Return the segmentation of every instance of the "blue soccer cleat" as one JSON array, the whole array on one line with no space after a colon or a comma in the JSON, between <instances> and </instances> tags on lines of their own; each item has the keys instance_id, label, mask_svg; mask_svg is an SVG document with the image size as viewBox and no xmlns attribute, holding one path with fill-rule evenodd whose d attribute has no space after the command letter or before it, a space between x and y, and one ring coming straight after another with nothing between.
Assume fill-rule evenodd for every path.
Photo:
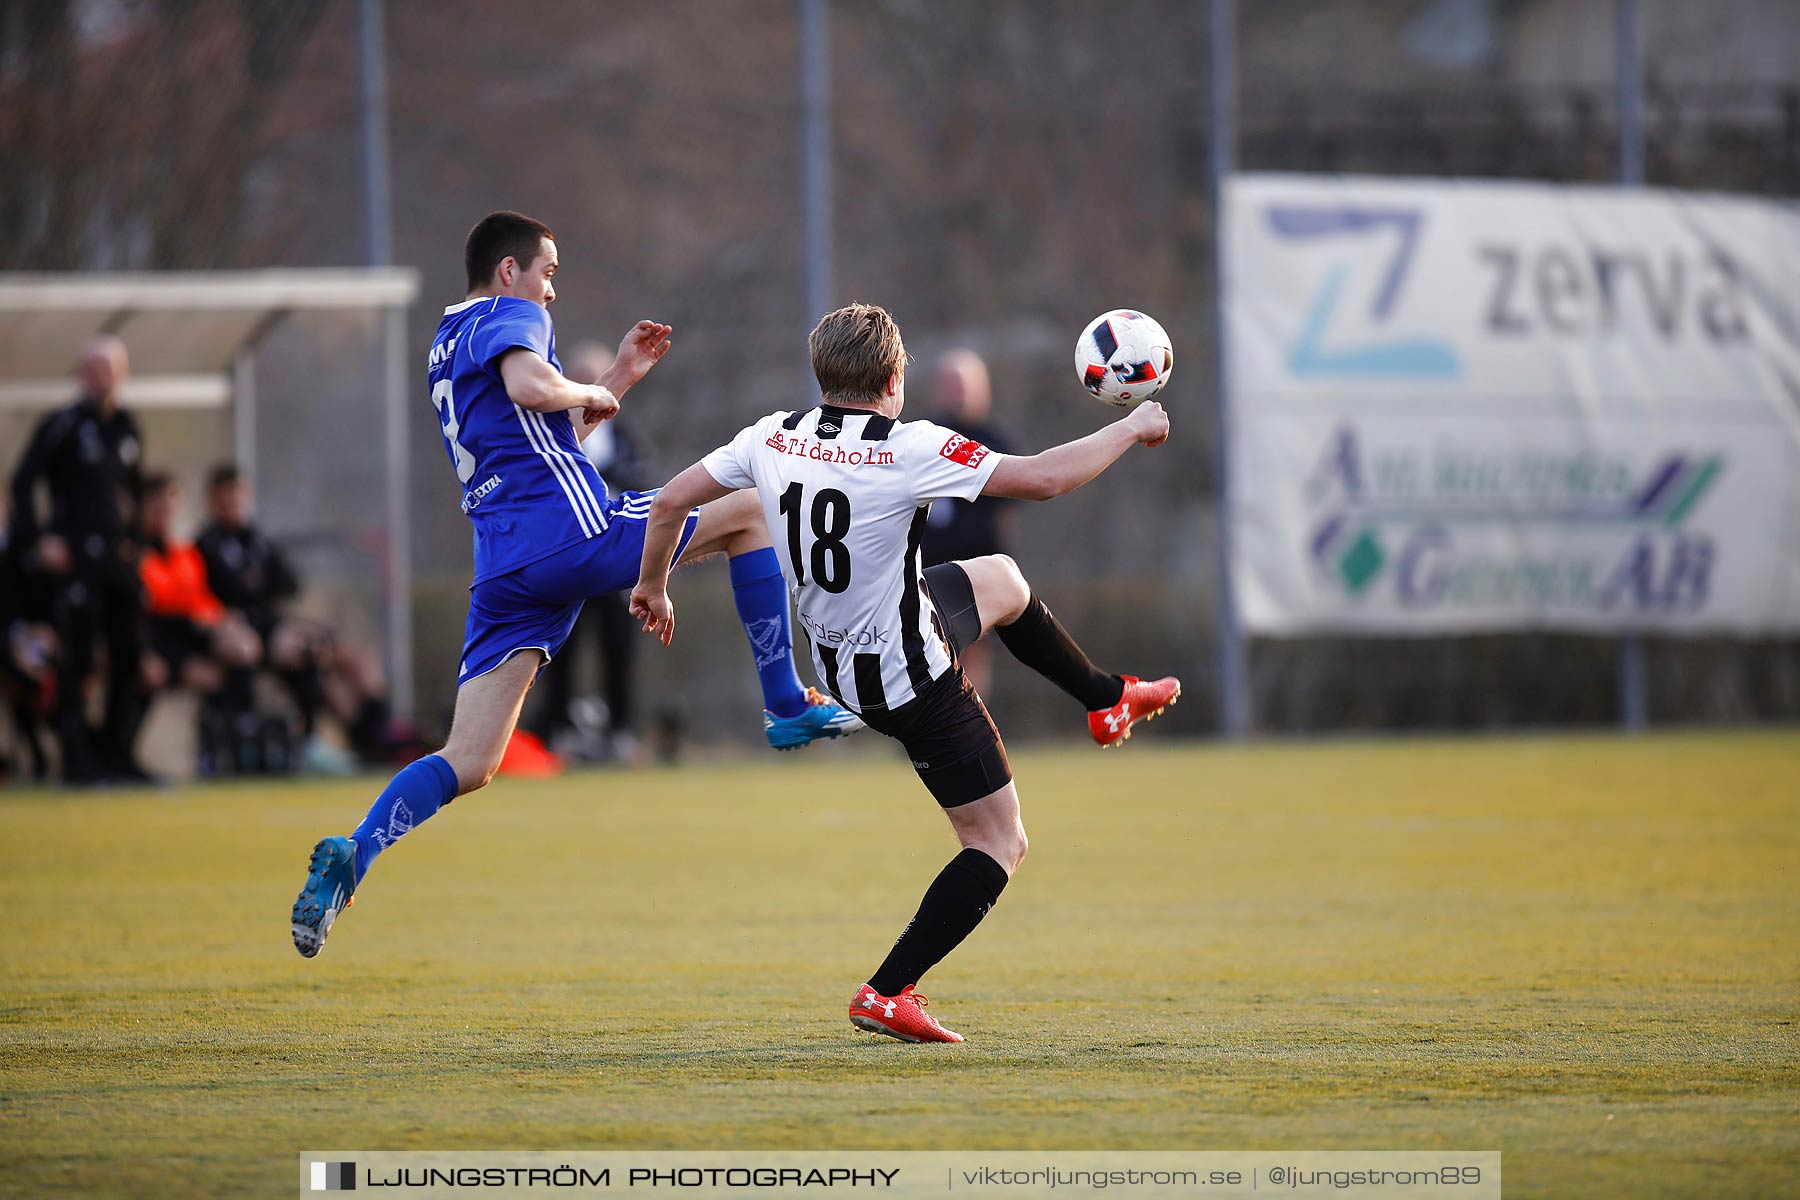
<instances>
[{"instance_id":1,"label":"blue soccer cleat","mask_svg":"<svg viewBox=\"0 0 1800 1200\"><path fill-rule=\"evenodd\" d=\"M827 698L815 688L808 688L806 694L810 706L794 717L778 718L764 709L764 733L771 747L778 751L799 749L815 741L846 736L865 728L864 723L852 712Z\"/></svg>"},{"instance_id":2,"label":"blue soccer cleat","mask_svg":"<svg viewBox=\"0 0 1800 1200\"><path fill-rule=\"evenodd\" d=\"M292 912L292 935L296 948L302 956L310 958L318 954L335 920L352 904L355 885L355 844L348 837L328 837L317 843L311 855L308 878L294 904Z\"/></svg>"}]
</instances>

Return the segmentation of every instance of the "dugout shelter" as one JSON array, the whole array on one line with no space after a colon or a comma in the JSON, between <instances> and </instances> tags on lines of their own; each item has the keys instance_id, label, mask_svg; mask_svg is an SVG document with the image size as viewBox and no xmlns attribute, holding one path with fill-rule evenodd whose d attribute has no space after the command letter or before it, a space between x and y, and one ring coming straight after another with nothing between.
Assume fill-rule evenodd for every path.
<instances>
[{"instance_id":1,"label":"dugout shelter","mask_svg":"<svg viewBox=\"0 0 1800 1200\"><path fill-rule=\"evenodd\" d=\"M409 713L413 690L410 547L412 538L404 412L408 388L405 347L406 315L419 290L418 272L405 268L113 273L0 273L0 412L29 412L68 403L74 393L70 371L86 339L101 332L120 336L130 349L132 374L121 393L123 404L137 410L215 410L229 419L232 455L254 478L257 472L256 358L260 344L285 318L301 312L361 314L380 320L381 377L370 390L381 394L384 531L382 560L383 629L396 710Z\"/></svg>"}]
</instances>

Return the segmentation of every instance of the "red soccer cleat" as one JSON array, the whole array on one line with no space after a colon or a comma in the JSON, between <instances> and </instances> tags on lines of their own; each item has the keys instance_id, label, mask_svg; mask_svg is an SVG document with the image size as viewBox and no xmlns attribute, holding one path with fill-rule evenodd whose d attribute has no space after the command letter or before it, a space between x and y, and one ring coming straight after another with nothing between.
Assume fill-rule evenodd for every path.
<instances>
[{"instance_id":1,"label":"red soccer cleat","mask_svg":"<svg viewBox=\"0 0 1800 1200\"><path fill-rule=\"evenodd\" d=\"M1108 709L1088 712L1088 724L1091 735L1102 748L1115 748L1130 738L1132 727L1140 721L1152 719L1176 702L1181 692L1180 681L1173 676L1146 682L1134 676L1123 675L1124 687L1120 701Z\"/></svg>"},{"instance_id":2,"label":"red soccer cleat","mask_svg":"<svg viewBox=\"0 0 1800 1200\"><path fill-rule=\"evenodd\" d=\"M923 1010L928 1003L925 997L916 995L912 986L907 987L896 997L881 997L866 983L854 997L849 1007L849 1018L858 1028L909 1043L937 1042L956 1043L964 1041L962 1035L944 1027Z\"/></svg>"}]
</instances>

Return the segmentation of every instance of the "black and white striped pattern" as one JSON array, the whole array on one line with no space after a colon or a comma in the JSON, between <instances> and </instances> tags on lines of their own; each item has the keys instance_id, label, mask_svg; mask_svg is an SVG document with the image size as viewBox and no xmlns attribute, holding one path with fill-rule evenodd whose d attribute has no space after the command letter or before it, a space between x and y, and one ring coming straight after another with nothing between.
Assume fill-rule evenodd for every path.
<instances>
[{"instance_id":1,"label":"black and white striped pattern","mask_svg":"<svg viewBox=\"0 0 1800 1200\"><path fill-rule=\"evenodd\" d=\"M971 467L950 453L966 440L931 422L904 423L869 411L829 406L766 417L702 462L724 487L757 487L768 527L794 598L798 622L812 644L820 681L843 704L857 712L900 707L955 663L923 578L921 547L930 500L941 497L974 498L993 471L992 460ZM831 517L839 500L821 516L818 497L829 490L849 499L849 528L819 561L818 543L838 529ZM839 572L842 554L848 556L848 584L839 591L824 587L812 576L826 560ZM798 488L799 499L784 510L781 499Z\"/></svg>"}]
</instances>

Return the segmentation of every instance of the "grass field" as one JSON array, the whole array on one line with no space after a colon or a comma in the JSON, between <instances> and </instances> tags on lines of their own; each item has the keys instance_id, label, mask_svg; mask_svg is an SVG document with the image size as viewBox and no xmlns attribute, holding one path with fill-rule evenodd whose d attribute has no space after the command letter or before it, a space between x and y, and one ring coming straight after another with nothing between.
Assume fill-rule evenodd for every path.
<instances>
[{"instance_id":1,"label":"grass field","mask_svg":"<svg viewBox=\"0 0 1800 1200\"><path fill-rule=\"evenodd\" d=\"M371 782L197 788L166 794L0 795L8 867L0 881L0 1192L286 1196L300 1149L1036 1147L1502 1149L1508 1195L1793 1195L1800 1150L1800 735L1773 733L1171 748L1148 736L1118 756L1068 749L1015 755L1034 851L998 909L923 988L967 1045L912 1048L855 1034L842 1010L953 849L940 817L900 761L885 754L756 760L677 771L501 783L450 808L382 860L319 960L298 959L286 919L312 840L361 816Z\"/></svg>"}]
</instances>

